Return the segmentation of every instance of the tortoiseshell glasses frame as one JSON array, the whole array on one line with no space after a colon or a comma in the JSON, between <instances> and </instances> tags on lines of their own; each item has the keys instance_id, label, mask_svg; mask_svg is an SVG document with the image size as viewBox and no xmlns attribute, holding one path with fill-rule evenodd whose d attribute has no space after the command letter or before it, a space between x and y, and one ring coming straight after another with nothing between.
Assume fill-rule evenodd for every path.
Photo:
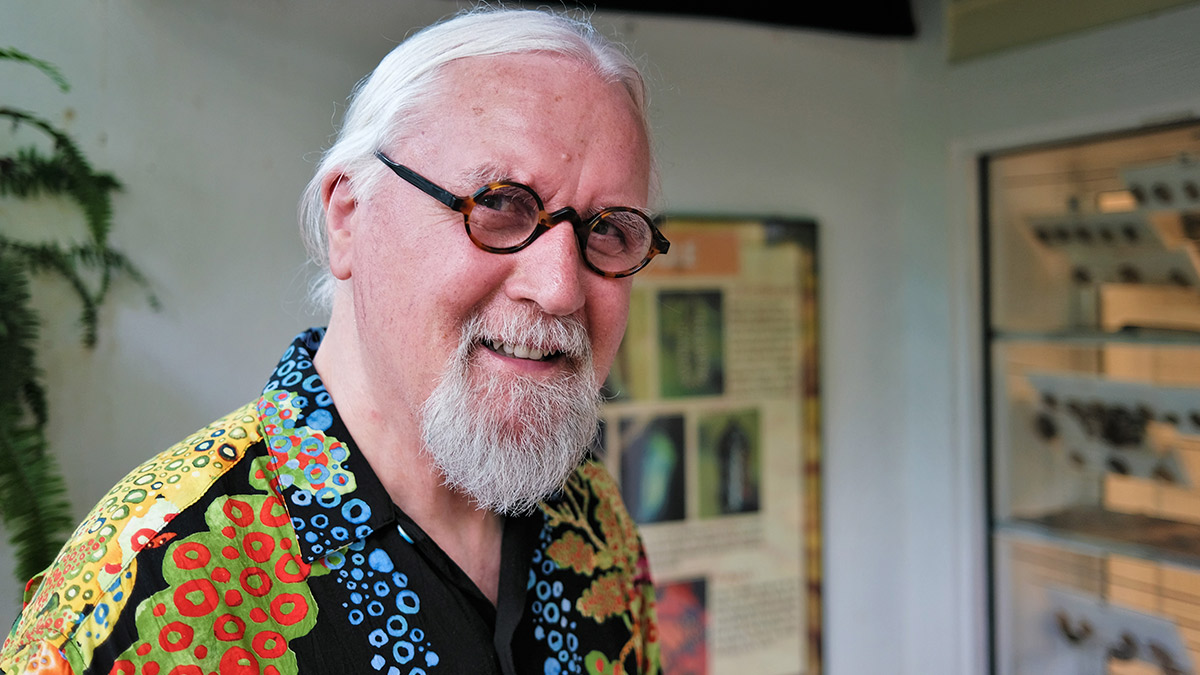
<instances>
[{"instance_id":1,"label":"tortoiseshell glasses frame","mask_svg":"<svg viewBox=\"0 0 1200 675\"><path fill-rule=\"evenodd\" d=\"M514 253L525 248L556 224L567 220L572 226L584 261L591 270L605 278L620 278L630 276L645 267L654 256L667 253L670 244L647 214L632 207L607 207L585 221L572 206L547 213L539 195L527 185L510 181L489 182L468 196L457 196L405 166L395 162L381 151L375 151L375 156L401 178L463 216L465 229L472 242L482 250L499 254Z\"/></svg>"}]
</instances>

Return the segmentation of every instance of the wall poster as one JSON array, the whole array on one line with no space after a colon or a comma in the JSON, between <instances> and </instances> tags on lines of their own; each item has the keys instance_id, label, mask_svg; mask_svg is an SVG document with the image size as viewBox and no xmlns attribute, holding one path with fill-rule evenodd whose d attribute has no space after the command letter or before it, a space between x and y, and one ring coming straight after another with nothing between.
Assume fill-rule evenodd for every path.
<instances>
[{"instance_id":1,"label":"wall poster","mask_svg":"<svg viewBox=\"0 0 1200 675\"><path fill-rule=\"evenodd\" d=\"M673 675L818 675L821 671L821 469L818 386L816 225L811 221L670 218L662 225L672 249L635 278L628 331L609 379L599 453L621 485L622 496L641 529L657 587L661 643L666 673Z\"/></svg>"}]
</instances>

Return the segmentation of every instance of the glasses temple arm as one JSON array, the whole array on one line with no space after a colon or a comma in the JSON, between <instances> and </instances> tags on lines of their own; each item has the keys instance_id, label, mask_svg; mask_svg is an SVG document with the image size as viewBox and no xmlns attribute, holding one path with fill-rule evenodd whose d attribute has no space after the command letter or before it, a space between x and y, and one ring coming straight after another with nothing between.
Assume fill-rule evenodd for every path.
<instances>
[{"instance_id":1,"label":"glasses temple arm","mask_svg":"<svg viewBox=\"0 0 1200 675\"><path fill-rule=\"evenodd\" d=\"M653 229L652 238L655 248L659 254L665 254L669 251L670 243L666 238L655 226Z\"/></svg>"},{"instance_id":2,"label":"glasses temple arm","mask_svg":"<svg viewBox=\"0 0 1200 675\"><path fill-rule=\"evenodd\" d=\"M427 194L433 197L450 208L456 210L460 210L464 200L438 186L409 168L395 162L388 157L381 151L376 150L375 156L392 170L395 174Z\"/></svg>"}]
</instances>

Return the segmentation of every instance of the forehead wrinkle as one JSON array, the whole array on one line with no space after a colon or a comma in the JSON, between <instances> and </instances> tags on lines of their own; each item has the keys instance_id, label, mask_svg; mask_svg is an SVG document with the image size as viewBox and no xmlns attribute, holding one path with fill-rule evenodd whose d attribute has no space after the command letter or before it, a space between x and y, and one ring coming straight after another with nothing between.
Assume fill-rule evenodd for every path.
<instances>
[{"instance_id":1,"label":"forehead wrinkle","mask_svg":"<svg viewBox=\"0 0 1200 675\"><path fill-rule=\"evenodd\" d=\"M567 206L573 207L585 221L605 208L632 206L646 209L647 203L626 203L620 200L589 199L587 203L558 203L561 194L574 195L579 183L586 182L584 174L570 179L571 171L565 168L580 162L601 148L617 146L623 154L634 155L632 146L637 144L636 138L644 138L643 134L632 134L633 137L601 138L585 130L595 126L603 111L597 106L583 111L587 118L573 138L558 136L534 129L526 119L506 120L501 125L508 134L515 136L541 135L549 137L558 147L552 151L556 168L546 175L535 176L517 166L508 158L482 158L478 164L466 167L452 177L461 190L460 195L471 194L488 183L505 181L521 183L530 187L540 196L548 212ZM529 159L536 165L538 161L534 151ZM478 117L482 111L473 111Z\"/></svg>"}]
</instances>

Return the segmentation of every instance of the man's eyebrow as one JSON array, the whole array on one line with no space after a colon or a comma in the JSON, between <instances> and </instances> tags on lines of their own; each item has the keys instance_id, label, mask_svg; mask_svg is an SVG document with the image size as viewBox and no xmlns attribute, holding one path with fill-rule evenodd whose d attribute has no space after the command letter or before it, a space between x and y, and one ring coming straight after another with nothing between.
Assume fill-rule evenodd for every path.
<instances>
[{"instance_id":1,"label":"man's eyebrow","mask_svg":"<svg viewBox=\"0 0 1200 675\"><path fill-rule=\"evenodd\" d=\"M485 185L494 182L518 182L524 184L528 183L516 177L514 171L506 165L490 162L465 170L456 177L459 182L469 194ZM587 220L605 208L625 205L619 204L606 204L584 209L578 213L582 219ZM659 214L648 208L641 209L654 220Z\"/></svg>"},{"instance_id":2,"label":"man's eyebrow","mask_svg":"<svg viewBox=\"0 0 1200 675\"><path fill-rule=\"evenodd\" d=\"M496 163L489 163L470 168L459 176L460 182L470 190L474 190L488 183L512 180L512 171L508 168Z\"/></svg>"}]
</instances>

